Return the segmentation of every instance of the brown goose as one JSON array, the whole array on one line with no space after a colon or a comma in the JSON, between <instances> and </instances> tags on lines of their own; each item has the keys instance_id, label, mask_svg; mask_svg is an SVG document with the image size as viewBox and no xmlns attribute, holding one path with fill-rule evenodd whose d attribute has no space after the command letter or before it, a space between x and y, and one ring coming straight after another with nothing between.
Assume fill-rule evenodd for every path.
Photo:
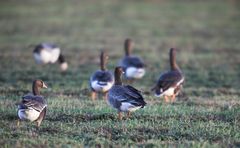
<instances>
[{"instance_id":1,"label":"brown goose","mask_svg":"<svg viewBox=\"0 0 240 148\"><path fill-rule=\"evenodd\" d=\"M155 89L155 95L159 97L162 96L164 96L166 102L170 102L169 101L173 102L175 101L175 97L179 94L180 91L184 81L184 77L179 67L176 62L176 49L171 47L169 55L170 57L170 64L171 70L163 73L161 74L159 79L158 79L157 83L153 89L154 91ZM170 96L171 100L169 100L169 98Z\"/></svg>"},{"instance_id":2,"label":"brown goose","mask_svg":"<svg viewBox=\"0 0 240 148\"><path fill-rule=\"evenodd\" d=\"M68 67L68 65L66 61L65 60L64 56L62 54L60 49L57 45L49 43L43 43L36 45L36 46L33 52L34 60L35 58L36 63L41 64L45 64L52 63L50 64L57 62L57 60L60 64L60 67L62 71L66 71Z\"/></svg>"},{"instance_id":3,"label":"brown goose","mask_svg":"<svg viewBox=\"0 0 240 148\"><path fill-rule=\"evenodd\" d=\"M139 91L133 87L129 85L123 85L122 83L121 76L123 72L123 69L120 67L116 67L115 70L114 74L115 78L115 83L111 89L109 90L108 97L108 104L114 108L118 110L118 117L121 121L122 117L121 111L122 112L127 112L127 116L129 117L131 112L135 111L138 109L143 108L146 104L143 97Z\"/></svg>"},{"instance_id":4,"label":"brown goose","mask_svg":"<svg viewBox=\"0 0 240 148\"><path fill-rule=\"evenodd\" d=\"M126 78L131 80L132 79L139 79L143 77L145 73L145 65L142 59L139 57L131 55L131 51L132 53L134 43L133 42L131 39L126 39L124 45L125 53L125 57L124 57L120 60L119 65L120 66L122 67L125 73L124 73Z\"/></svg>"},{"instance_id":5,"label":"brown goose","mask_svg":"<svg viewBox=\"0 0 240 148\"><path fill-rule=\"evenodd\" d=\"M46 84L41 80L34 80L33 83L32 88L33 94L28 94L22 97L22 101L16 105L18 105L18 116L19 118L18 123L18 127L21 119L22 120L28 120L32 122L35 121L36 121L37 125L37 127L39 127L46 114L46 110L47 104L43 96L40 95L40 93L39 89L42 88L47 88Z\"/></svg>"},{"instance_id":6,"label":"brown goose","mask_svg":"<svg viewBox=\"0 0 240 148\"><path fill-rule=\"evenodd\" d=\"M94 72L90 78L90 86L92 91L91 96L93 100L95 100L97 93L104 93L105 97L106 98L108 90L113 86L114 82L114 77L112 73L106 69L106 64L108 57L104 51L102 51L100 55L100 67L101 69Z\"/></svg>"}]
</instances>

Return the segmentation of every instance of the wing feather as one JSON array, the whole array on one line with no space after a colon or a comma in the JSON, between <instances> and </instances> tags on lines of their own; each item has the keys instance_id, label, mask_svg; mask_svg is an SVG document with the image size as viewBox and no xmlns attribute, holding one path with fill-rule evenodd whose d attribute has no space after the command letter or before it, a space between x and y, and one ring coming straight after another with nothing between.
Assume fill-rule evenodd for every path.
<instances>
[{"instance_id":1,"label":"wing feather","mask_svg":"<svg viewBox=\"0 0 240 148\"><path fill-rule=\"evenodd\" d=\"M142 68L144 67L144 63L142 59L136 56L128 56L126 57L125 57L121 60L119 65L123 67L125 69L128 67L133 67Z\"/></svg>"},{"instance_id":2,"label":"wing feather","mask_svg":"<svg viewBox=\"0 0 240 148\"><path fill-rule=\"evenodd\" d=\"M99 80L97 81L107 82L111 82L115 79L114 78L113 74L109 71L102 71L98 70L100 71L96 71L91 77L90 81Z\"/></svg>"},{"instance_id":3,"label":"wing feather","mask_svg":"<svg viewBox=\"0 0 240 148\"><path fill-rule=\"evenodd\" d=\"M26 95L22 97L22 103L21 101L22 106L29 107L31 107L36 110L40 112L47 106L47 104L43 96L42 96Z\"/></svg>"},{"instance_id":4,"label":"wing feather","mask_svg":"<svg viewBox=\"0 0 240 148\"><path fill-rule=\"evenodd\" d=\"M127 85L125 86L113 86L116 87L112 89L116 89L114 91L114 93L110 91L109 94L113 99L118 101L122 103L125 102L131 103L132 104L136 106L143 106L147 103L144 100L143 96L140 93L140 91L132 87L132 86Z\"/></svg>"},{"instance_id":5,"label":"wing feather","mask_svg":"<svg viewBox=\"0 0 240 148\"><path fill-rule=\"evenodd\" d=\"M184 78L181 72L177 71L169 71L164 73L160 76L160 77L157 84L161 90L162 89L164 91L170 88L171 87L176 87L180 81L182 81Z\"/></svg>"}]
</instances>

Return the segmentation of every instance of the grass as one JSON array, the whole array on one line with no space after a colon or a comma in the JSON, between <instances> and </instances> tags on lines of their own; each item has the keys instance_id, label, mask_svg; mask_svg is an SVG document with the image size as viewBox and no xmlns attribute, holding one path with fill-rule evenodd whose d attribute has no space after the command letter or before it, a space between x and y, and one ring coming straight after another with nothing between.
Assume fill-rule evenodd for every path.
<instances>
[{"instance_id":1,"label":"grass","mask_svg":"<svg viewBox=\"0 0 240 148\"><path fill-rule=\"evenodd\" d=\"M48 0L36 1L26 0L25 2L14 0L0 2L0 35L0 65L1 69L0 76L0 144L4 147L82 147L86 146L95 147L137 147L240 147L240 99L239 87L240 61L239 57L240 51L240 10L238 1L190 1L184 0L180 1L174 0L167 1L163 0L115 1L108 0L102 1L70 1ZM143 80L135 82L133 86L143 91L148 106L142 110L135 112L131 118L118 121L116 117L116 111L110 108L102 98L92 103L89 97L88 81L90 74L98 68L98 57L100 49L106 49L110 57L108 67L111 71L123 54L123 40L129 36L137 43L134 53L140 55L147 62L147 73ZM51 88L42 91L48 102L48 110L46 118L43 122L41 127L38 131L33 123L24 122L18 129L16 125L17 116L15 103L20 100L22 96L31 90L31 81L37 78L44 80ZM154 97L150 90L160 73L169 68L168 51L170 47L176 47L180 49L177 54L177 61L185 74L186 80L183 92L176 103L170 104L163 103L163 99ZM47 41L56 43L61 46L70 66L66 73L59 73L59 65L36 65L32 56L32 50L29 45Z\"/></svg>"}]
</instances>

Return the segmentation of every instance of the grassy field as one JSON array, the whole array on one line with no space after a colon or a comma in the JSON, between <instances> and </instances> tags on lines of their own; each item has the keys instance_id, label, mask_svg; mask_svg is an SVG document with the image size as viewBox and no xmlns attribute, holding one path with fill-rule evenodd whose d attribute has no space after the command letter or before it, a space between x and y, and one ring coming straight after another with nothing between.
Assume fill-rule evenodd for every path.
<instances>
[{"instance_id":1,"label":"grassy field","mask_svg":"<svg viewBox=\"0 0 240 148\"><path fill-rule=\"evenodd\" d=\"M14 0L0 1L0 120L0 144L4 147L82 147L86 146L103 147L120 147L124 146L155 147L162 146L169 147L240 147L240 13L240 3L233 0L192 1L188 0L133 0L127 1L107 0L101 1L93 0L85 1L43 0L39 1L29 0L22 1ZM110 108L102 98L94 102L90 100L89 94L88 81L91 73L98 69L99 60L98 56L101 49L105 49L111 57L107 67L112 71L123 54L123 42L128 36L136 42L134 53L143 57L147 64L147 72L145 78L131 85L143 91L148 106L134 113L131 119L117 120L116 111ZM25 122L17 129L16 124L17 116L15 103L19 101L23 95L31 91L32 81L37 78L44 80L50 88L42 91L48 102L48 110L46 118L43 122L41 127L38 131L33 123ZM185 74L186 80L182 94L176 103L170 104L164 103L162 98L156 98L150 90L160 73L169 68L168 57L168 49L176 46L179 50L177 54L177 61ZM42 42L52 42L57 44L62 48L70 67L66 73L59 73L59 64L51 65L36 65L32 56L32 49L27 46Z\"/></svg>"}]
</instances>

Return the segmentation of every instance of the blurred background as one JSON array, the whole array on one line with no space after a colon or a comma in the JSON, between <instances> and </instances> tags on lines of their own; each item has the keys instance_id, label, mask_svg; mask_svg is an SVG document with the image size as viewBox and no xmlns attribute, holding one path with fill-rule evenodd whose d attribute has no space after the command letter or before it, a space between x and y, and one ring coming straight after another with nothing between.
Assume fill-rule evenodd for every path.
<instances>
[{"instance_id":1,"label":"blurred background","mask_svg":"<svg viewBox=\"0 0 240 148\"><path fill-rule=\"evenodd\" d=\"M148 68L153 70L146 75L146 79L156 79L159 73L168 67L168 52L169 48L174 47L180 49L177 59L180 66L187 75L187 85L227 87L238 87L240 68L239 64L240 60L239 56L240 48L240 15L239 2L232 0L191 1L187 0L137 0L125 1L109 0L99 1L95 0L85 1L71 0L73 1L45 0L26 0L24 1L11 0L7 1L1 1L0 10L0 35L0 68L1 66L0 81L1 85L8 83L15 83L27 80L31 80L37 77L51 81L58 80L57 76L61 79L59 74L51 75L59 72L56 65L39 66L35 64L32 55L32 49L27 46L45 42L51 42L60 46L66 56L67 60L70 64L69 71L65 77L75 81L77 86L85 84L91 71L96 68L99 61L98 57L100 49L106 49L110 56L109 68L112 69L116 64L118 59L124 55L123 48L123 43L126 37L132 38L135 43L135 48L134 53L142 57L147 62Z\"/></svg>"},{"instance_id":2,"label":"blurred background","mask_svg":"<svg viewBox=\"0 0 240 148\"><path fill-rule=\"evenodd\" d=\"M239 2L232 0L216 0L206 1L198 0L194 1L184 0L137 0L125 1L109 0L99 1L95 0L85 1L71 0L73 1L45 0L27 0L23 1L11 0L8 1L1 1L0 10L0 35L0 68L1 66L0 81L1 85L8 83L15 84L22 81L31 80L37 77L51 81L55 81L62 82L75 79L76 86L83 85L85 88L90 73L98 66L99 60L98 56L101 49L105 49L110 56L109 69L113 69L120 57L124 55L123 48L123 43L126 37L132 38L135 43L135 47L134 54L141 56L147 62L148 68L153 70L146 75L146 79L151 81L146 81L146 85L150 85L157 78L159 73L168 68L168 51L172 46L181 50L178 52L177 61L187 76L187 86L197 85L199 87L203 86L224 87L238 87L240 68L239 64L240 62L239 54L240 50L240 15ZM35 64L32 55L33 48L27 46L37 44L42 42L51 42L60 46L69 64L69 70L64 80L58 70L58 64L52 65L40 66Z\"/></svg>"}]
</instances>

